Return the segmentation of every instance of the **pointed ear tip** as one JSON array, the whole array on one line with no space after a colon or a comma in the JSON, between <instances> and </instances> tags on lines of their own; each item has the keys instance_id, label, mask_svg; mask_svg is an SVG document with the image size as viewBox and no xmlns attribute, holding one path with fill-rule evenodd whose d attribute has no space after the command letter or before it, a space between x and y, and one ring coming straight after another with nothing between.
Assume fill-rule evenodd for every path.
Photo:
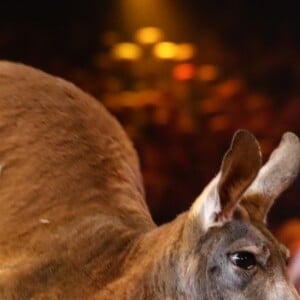
<instances>
[{"instance_id":1,"label":"pointed ear tip","mask_svg":"<svg viewBox=\"0 0 300 300\"><path fill-rule=\"evenodd\" d=\"M282 137L281 142L299 143L299 139L297 135L295 133L291 132L285 132Z\"/></svg>"},{"instance_id":2,"label":"pointed ear tip","mask_svg":"<svg viewBox=\"0 0 300 300\"><path fill-rule=\"evenodd\" d=\"M240 129L236 131L233 136L233 141L239 140L241 139L251 141L253 141L258 144L258 142L254 135L249 131L245 129Z\"/></svg>"},{"instance_id":3,"label":"pointed ear tip","mask_svg":"<svg viewBox=\"0 0 300 300\"><path fill-rule=\"evenodd\" d=\"M243 128L239 128L241 129L236 130L233 136L236 137L236 136L247 135L251 135L253 134L249 131Z\"/></svg>"},{"instance_id":4,"label":"pointed ear tip","mask_svg":"<svg viewBox=\"0 0 300 300\"><path fill-rule=\"evenodd\" d=\"M280 155L287 155L288 153L291 154L287 157L293 157L296 161L300 162L300 143L299 139L297 135L291 132L288 132L284 133L277 149L281 149L276 151L276 149L275 148L274 153L278 152L283 154Z\"/></svg>"},{"instance_id":5,"label":"pointed ear tip","mask_svg":"<svg viewBox=\"0 0 300 300\"><path fill-rule=\"evenodd\" d=\"M250 131L244 128L240 128L234 132L236 133L234 134L244 133L248 134L252 134Z\"/></svg>"},{"instance_id":6,"label":"pointed ear tip","mask_svg":"<svg viewBox=\"0 0 300 300\"><path fill-rule=\"evenodd\" d=\"M245 129L240 129L236 131L233 137L231 146L232 146L236 144L246 144L251 150L253 153L254 151L259 155L257 156L261 157L261 151L259 143L255 136L249 131Z\"/></svg>"}]
</instances>

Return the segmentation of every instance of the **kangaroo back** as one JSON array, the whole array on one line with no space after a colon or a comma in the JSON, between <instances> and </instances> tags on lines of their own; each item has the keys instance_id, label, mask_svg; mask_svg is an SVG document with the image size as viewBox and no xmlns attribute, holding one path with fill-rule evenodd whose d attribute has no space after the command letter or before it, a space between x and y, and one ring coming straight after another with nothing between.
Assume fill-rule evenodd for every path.
<instances>
[{"instance_id":1,"label":"kangaroo back","mask_svg":"<svg viewBox=\"0 0 300 300\"><path fill-rule=\"evenodd\" d=\"M76 266L81 266L80 260L91 261L93 257L102 252L107 256L111 255L116 261L119 257L111 254L118 248L124 247L140 232L145 232L154 226L144 200L144 194L137 156L130 142L120 126L101 104L68 82L23 65L6 62L0 62L0 164L1 168L0 189L0 288L9 282L10 277L14 275L14 282L21 282L23 291L15 289L16 299L24 294L30 298L30 289L23 286L24 280L28 281L24 286L32 284L35 278L41 282L41 273L46 263L50 265L43 277L48 279L47 272L65 274L60 269L73 270ZM70 270L68 275L72 280L81 281L80 277L91 276L89 271L79 270L73 278ZM114 243L107 244L108 239L112 242L114 234L118 236ZM14 272L4 272L1 276L1 269ZM29 279L23 274L32 274ZM47 248L47 257L40 257L46 254ZM102 266L106 264L103 258Z\"/></svg>"}]
</instances>

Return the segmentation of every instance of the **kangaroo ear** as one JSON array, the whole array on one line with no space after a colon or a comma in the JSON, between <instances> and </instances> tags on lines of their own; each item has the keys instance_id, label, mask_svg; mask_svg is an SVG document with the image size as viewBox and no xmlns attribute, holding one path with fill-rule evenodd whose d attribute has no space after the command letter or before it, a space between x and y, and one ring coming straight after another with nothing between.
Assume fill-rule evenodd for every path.
<instances>
[{"instance_id":1,"label":"kangaroo ear","mask_svg":"<svg viewBox=\"0 0 300 300\"><path fill-rule=\"evenodd\" d=\"M239 130L234 136L230 148L224 156L219 174L213 179L196 200L189 211L189 219L200 224L201 229L205 231L215 224L232 218L233 214L238 207L239 202L243 194L255 178L261 166L261 154L259 144L253 135L244 130Z\"/></svg>"},{"instance_id":2,"label":"kangaroo ear","mask_svg":"<svg viewBox=\"0 0 300 300\"><path fill-rule=\"evenodd\" d=\"M282 192L288 188L298 175L300 167L300 143L298 137L294 134L290 132L286 132L283 136L279 145L272 153L268 161L261 169L255 180L244 194L241 203L248 213L251 220L253 220L266 222L267 215L275 200Z\"/></svg>"}]
</instances>

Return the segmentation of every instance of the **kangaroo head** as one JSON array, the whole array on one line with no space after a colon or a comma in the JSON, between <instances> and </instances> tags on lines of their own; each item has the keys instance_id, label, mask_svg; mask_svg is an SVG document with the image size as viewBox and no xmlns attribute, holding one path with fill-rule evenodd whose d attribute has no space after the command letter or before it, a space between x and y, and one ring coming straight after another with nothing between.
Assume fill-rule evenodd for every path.
<instances>
[{"instance_id":1,"label":"kangaroo head","mask_svg":"<svg viewBox=\"0 0 300 300\"><path fill-rule=\"evenodd\" d=\"M288 187L297 175L300 164L300 144L298 139L293 133L285 133L279 146L272 154L268 162L261 169L261 152L257 141L248 131L238 131L234 137L230 148L223 160L220 172L208 185L194 203L188 213L183 233L183 245L185 254L180 261L180 271L183 275L182 289L189 292L188 299L299 299L286 274L286 262L288 255L287 249L278 243L265 226L267 214L273 203L275 198Z\"/></svg>"}]
</instances>

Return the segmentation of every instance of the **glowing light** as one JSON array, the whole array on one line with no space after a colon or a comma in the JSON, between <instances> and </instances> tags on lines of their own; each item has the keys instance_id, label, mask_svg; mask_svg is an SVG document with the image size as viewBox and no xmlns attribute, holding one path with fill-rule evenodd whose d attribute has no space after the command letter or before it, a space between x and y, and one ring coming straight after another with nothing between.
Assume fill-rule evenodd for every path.
<instances>
[{"instance_id":1,"label":"glowing light","mask_svg":"<svg viewBox=\"0 0 300 300\"><path fill-rule=\"evenodd\" d=\"M198 78L203 81L212 81L216 79L219 75L219 70L216 66L212 65L202 65L204 66L200 66L198 70Z\"/></svg>"},{"instance_id":2,"label":"glowing light","mask_svg":"<svg viewBox=\"0 0 300 300\"><path fill-rule=\"evenodd\" d=\"M161 40L163 36L163 32L158 28L154 27L143 27L145 28L140 28L140 29L136 31L135 36L136 41L142 44L152 44L156 43Z\"/></svg>"},{"instance_id":3,"label":"glowing light","mask_svg":"<svg viewBox=\"0 0 300 300\"><path fill-rule=\"evenodd\" d=\"M180 61L187 60L188 60L194 57L195 53L195 48L192 44L188 43L182 43L184 44L179 44L177 47L177 51L175 59Z\"/></svg>"},{"instance_id":4,"label":"glowing light","mask_svg":"<svg viewBox=\"0 0 300 300\"><path fill-rule=\"evenodd\" d=\"M113 46L112 50L112 54L115 59L126 60L136 60L140 58L142 54L141 48L137 45L133 43L120 43Z\"/></svg>"},{"instance_id":5,"label":"glowing light","mask_svg":"<svg viewBox=\"0 0 300 300\"><path fill-rule=\"evenodd\" d=\"M215 89L216 96L219 98L222 98L227 99L232 97L243 91L244 87L244 86L243 82L239 79L232 79L225 81L218 85Z\"/></svg>"},{"instance_id":6,"label":"glowing light","mask_svg":"<svg viewBox=\"0 0 300 300\"><path fill-rule=\"evenodd\" d=\"M183 64L179 64L173 68L173 77L177 80L182 81L192 79L195 75L196 69L195 71L195 67L193 64L185 63L181 63Z\"/></svg>"},{"instance_id":7,"label":"glowing light","mask_svg":"<svg viewBox=\"0 0 300 300\"><path fill-rule=\"evenodd\" d=\"M177 50L177 46L175 43L169 42L160 42L154 46L153 52L155 56L161 59L174 59L176 56Z\"/></svg>"}]
</instances>

